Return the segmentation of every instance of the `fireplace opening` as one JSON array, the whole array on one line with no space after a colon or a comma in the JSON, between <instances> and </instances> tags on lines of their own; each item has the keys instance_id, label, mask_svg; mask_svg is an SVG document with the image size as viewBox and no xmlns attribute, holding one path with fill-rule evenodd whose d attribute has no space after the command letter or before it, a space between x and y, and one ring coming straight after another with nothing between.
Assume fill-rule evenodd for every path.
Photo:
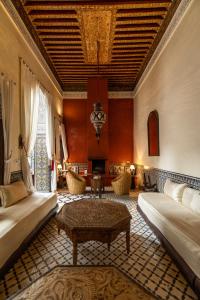
<instances>
[{"instance_id":1,"label":"fireplace opening","mask_svg":"<svg viewBox=\"0 0 200 300\"><path fill-rule=\"evenodd\" d=\"M95 174L105 174L105 160L101 159L94 159L96 160L92 160L92 173Z\"/></svg>"}]
</instances>

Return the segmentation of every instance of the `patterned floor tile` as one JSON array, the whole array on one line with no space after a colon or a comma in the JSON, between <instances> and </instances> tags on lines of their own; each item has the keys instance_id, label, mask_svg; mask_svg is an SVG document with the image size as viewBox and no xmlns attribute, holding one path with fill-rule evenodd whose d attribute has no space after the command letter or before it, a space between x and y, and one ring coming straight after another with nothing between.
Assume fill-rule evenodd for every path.
<instances>
[{"instance_id":1,"label":"patterned floor tile","mask_svg":"<svg viewBox=\"0 0 200 300\"><path fill-rule=\"evenodd\" d=\"M133 218L131 225L131 251L129 255L126 254L125 234L121 233L111 245L111 250L108 251L107 246L99 242L92 241L78 245L78 264L83 265L114 265L149 291L159 299L170 300L196 300L197 298L171 259L160 244L155 235L137 211L136 207L137 201L127 196L118 197L111 193L106 193L102 197L113 200L126 204ZM53 268L57 265L72 265L72 244L63 231L58 235L54 217L43 227L43 228L32 242L28 248L11 269L0 283L0 299L3 300L12 295L22 288L28 285L33 281ZM66 193L59 193L58 200L60 209L64 203L92 198L95 196L89 193L84 195L73 196Z\"/></svg>"}]
</instances>

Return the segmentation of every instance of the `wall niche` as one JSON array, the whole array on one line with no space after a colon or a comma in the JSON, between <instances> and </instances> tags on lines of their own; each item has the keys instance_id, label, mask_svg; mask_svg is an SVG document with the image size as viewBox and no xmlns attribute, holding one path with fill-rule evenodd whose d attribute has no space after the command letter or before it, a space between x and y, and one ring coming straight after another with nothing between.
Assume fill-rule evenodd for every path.
<instances>
[{"instance_id":1,"label":"wall niche","mask_svg":"<svg viewBox=\"0 0 200 300\"><path fill-rule=\"evenodd\" d=\"M148 131L148 152L149 156L158 156L160 155L159 142L159 116L157 111L155 110L153 111L151 111L148 117L147 127Z\"/></svg>"}]
</instances>

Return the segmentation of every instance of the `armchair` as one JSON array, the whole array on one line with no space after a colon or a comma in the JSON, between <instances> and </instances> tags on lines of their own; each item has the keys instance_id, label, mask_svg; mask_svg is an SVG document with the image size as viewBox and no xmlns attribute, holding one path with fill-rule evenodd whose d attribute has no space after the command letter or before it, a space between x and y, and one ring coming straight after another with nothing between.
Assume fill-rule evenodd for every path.
<instances>
[{"instance_id":1,"label":"armchair","mask_svg":"<svg viewBox=\"0 0 200 300\"><path fill-rule=\"evenodd\" d=\"M119 195L128 194L130 190L131 182L131 177L130 173L126 172L122 174L121 174L113 180L112 181L111 183L115 194Z\"/></svg>"},{"instance_id":2,"label":"armchair","mask_svg":"<svg viewBox=\"0 0 200 300\"><path fill-rule=\"evenodd\" d=\"M81 176L70 170L69 170L66 175L66 180L69 192L72 194L81 194L85 192L86 184L86 179Z\"/></svg>"}]
</instances>

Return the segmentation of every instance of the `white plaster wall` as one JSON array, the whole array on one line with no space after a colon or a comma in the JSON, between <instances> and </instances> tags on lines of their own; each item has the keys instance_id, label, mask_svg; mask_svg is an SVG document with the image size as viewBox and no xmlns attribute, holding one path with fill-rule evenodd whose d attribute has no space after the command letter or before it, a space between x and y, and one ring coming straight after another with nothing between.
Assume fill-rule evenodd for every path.
<instances>
[{"instance_id":1,"label":"white plaster wall","mask_svg":"<svg viewBox=\"0 0 200 300\"><path fill-rule=\"evenodd\" d=\"M22 57L26 62L46 89L53 95L54 99L55 110L58 114L62 115L62 98L52 83L47 76L47 75L20 34L5 11L2 4L0 2L0 72L6 73L10 78L16 82L14 110L15 113L13 131L13 148L12 171L19 170L21 167L19 161L18 137L20 132L19 127L19 57Z\"/></svg>"},{"instance_id":2,"label":"white plaster wall","mask_svg":"<svg viewBox=\"0 0 200 300\"><path fill-rule=\"evenodd\" d=\"M134 145L135 143L134 152L135 162L141 164L194 176L200 177L200 19L199 15L200 11L200 0L194 0L166 47L141 87L136 95L134 102ZM149 113L155 109L158 111L160 120L160 157L148 157L147 131L147 121Z\"/></svg>"}]
</instances>

